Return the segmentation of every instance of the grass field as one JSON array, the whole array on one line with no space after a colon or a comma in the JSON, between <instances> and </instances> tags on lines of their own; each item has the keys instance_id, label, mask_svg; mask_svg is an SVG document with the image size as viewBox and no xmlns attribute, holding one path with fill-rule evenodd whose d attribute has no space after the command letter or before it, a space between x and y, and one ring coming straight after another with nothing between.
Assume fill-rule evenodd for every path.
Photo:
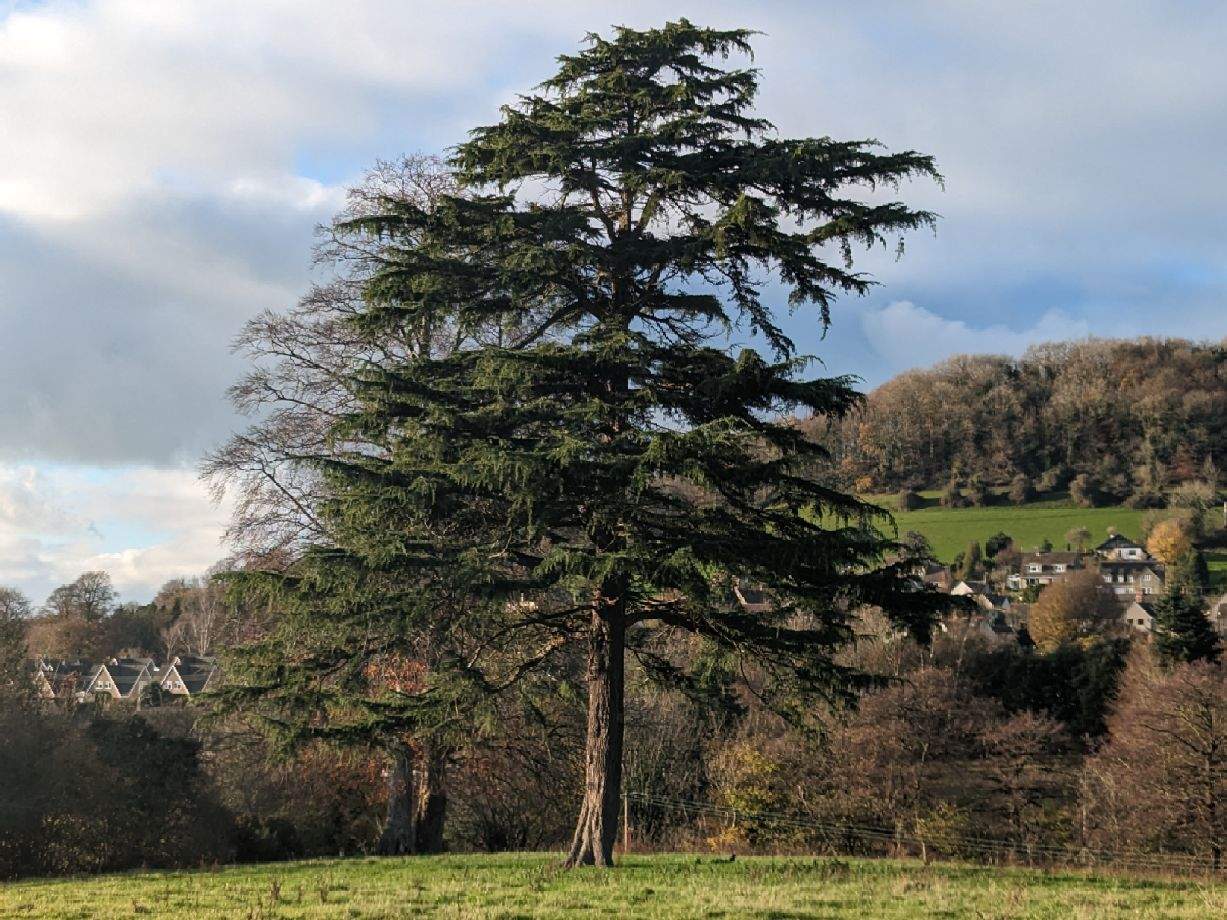
<instances>
[{"instance_id":1,"label":"grass field","mask_svg":"<svg viewBox=\"0 0 1227 920\"><path fill-rule=\"evenodd\" d=\"M553 854L322 861L223 868L219 871L123 874L80 880L25 881L0 887L0 917L75 918L151 916L209 920L213 918L450 917L607 917L1046 918L1202 918L1227 916L1227 884L1192 880L1154 880L939 864L799 858L745 858L729 863L717 858L674 855L629 857L615 871L561 871Z\"/></svg>"},{"instance_id":2,"label":"grass field","mask_svg":"<svg viewBox=\"0 0 1227 920\"><path fill-rule=\"evenodd\" d=\"M893 497L883 497L877 500L893 512L900 532L915 530L927 537L939 561L949 562L973 540L981 542L1000 531L1013 537L1017 546L1024 551L1033 550L1046 538L1057 548L1065 548L1065 534L1073 528L1086 527L1092 535L1092 546L1107 538L1109 526L1134 539L1140 538L1142 518L1147 512L1118 506L1098 508L1081 508L1064 501L1040 501L1021 506L997 504L986 507L953 509L943 508L936 504L936 492L931 496L925 493L926 500L931 506L908 512L893 511L897 506Z\"/></svg>"}]
</instances>

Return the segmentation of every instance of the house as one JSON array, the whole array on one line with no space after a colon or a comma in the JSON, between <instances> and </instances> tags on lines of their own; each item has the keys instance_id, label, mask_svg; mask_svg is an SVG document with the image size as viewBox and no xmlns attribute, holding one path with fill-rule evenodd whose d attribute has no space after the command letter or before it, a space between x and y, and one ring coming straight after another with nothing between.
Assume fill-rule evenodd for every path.
<instances>
[{"instance_id":1,"label":"house","mask_svg":"<svg viewBox=\"0 0 1227 920\"><path fill-rule=\"evenodd\" d=\"M42 657L31 661L28 665L37 694L42 700L72 699L97 668L90 661L80 659L69 661Z\"/></svg>"},{"instance_id":2,"label":"house","mask_svg":"<svg viewBox=\"0 0 1227 920\"><path fill-rule=\"evenodd\" d=\"M1143 561L1150 558L1144 547L1119 533L1113 533L1105 541L1095 548L1096 555L1103 559L1121 561Z\"/></svg>"},{"instance_id":3,"label":"house","mask_svg":"<svg viewBox=\"0 0 1227 920\"><path fill-rule=\"evenodd\" d=\"M78 698L83 700L89 697L109 696L114 699L127 700L138 700L142 689L157 680L158 670L152 658L112 658L107 661L93 667L82 690L78 694Z\"/></svg>"},{"instance_id":4,"label":"house","mask_svg":"<svg viewBox=\"0 0 1227 920\"><path fill-rule=\"evenodd\" d=\"M1017 591L1037 585L1044 586L1063 578L1070 572L1085 567L1083 554L1075 551L1052 551L1048 552L1035 552L1023 555L1020 559L1018 571L1010 574L1006 582L1008 588Z\"/></svg>"},{"instance_id":5,"label":"house","mask_svg":"<svg viewBox=\"0 0 1227 920\"><path fill-rule=\"evenodd\" d=\"M1161 563L1149 558L1141 560L1101 559L1098 566L1098 570L1105 584L1119 597L1141 597L1161 594L1164 588L1165 568Z\"/></svg>"},{"instance_id":6,"label":"house","mask_svg":"<svg viewBox=\"0 0 1227 920\"><path fill-rule=\"evenodd\" d=\"M949 592L953 596L962 596L969 597L981 610L1005 612L1009 610L1010 602L1008 598L992 590L986 582L966 580L961 580L954 585Z\"/></svg>"},{"instance_id":7,"label":"house","mask_svg":"<svg viewBox=\"0 0 1227 920\"><path fill-rule=\"evenodd\" d=\"M161 676L160 683L162 690L173 695L191 697L210 689L216 679L218 669L215 660L210 658L199 658L188 656L177 656L168 663Z\"/></svg>"},{"instance_id":8,"label":"house","mask_svg":"<svg viewBox=\"0 0 1227 920\"><path fill-rule=\"evenodd\" d=\"M1153 631L1155 611L1153 603L1136 600L1124 609L1123 618L1126 624L1133 629L1148 633Z\"/></svg>"},{"instance_id":9,"label":"house","mask_svg":"<svg viewBox=\"0 0 1227 920\"><path fill-rule=\"evenodd\" d=\"M930 562L916 567L915 574L923 585L930 586L942 592L950 592L952 587L952 574L948 567L939 563Z\"/></svg>"},{"instance_id":10,"label":"house","mask_svg":"<svg viewBox=\"0 0 1227 920\"><path fill-rule=\"evenodd\" d=\"M976 625L979 632L989 638L998 640L1009 639L1014 639L1016 635L1015 630L1009 625L1004 614L999 612L994 615L981 617Z\"/></svg>"}]
</instances>

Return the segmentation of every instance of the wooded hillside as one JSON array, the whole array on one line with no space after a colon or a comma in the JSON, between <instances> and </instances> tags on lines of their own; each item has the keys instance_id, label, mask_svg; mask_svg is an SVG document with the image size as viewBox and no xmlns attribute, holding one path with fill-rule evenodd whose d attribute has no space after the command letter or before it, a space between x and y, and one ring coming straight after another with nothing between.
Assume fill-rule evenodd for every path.
<instances>
[{"instance_id":1,"label":"wooded hillside","mask_svg":"<svg viewBox=\"0 0 1227 920\"><path fill-rule=\"evenodd\" d=\"M1222 464L1218 454L1227 443L1227 342L1204 344L1182 340L1145 338L1132 341L1098 339L1033 346L1021 359L989 355L956 356L932 368L905 372L871 392L861 410L836 424L814 419L806 424L831 447L840 477L863 491L940 487L953 479L1005 484L1021 473L1043 490L1060 488L1076 475L1086 473L1109 500L1124 501L1133 495L1142 500L1176 482L1207 478L1208 467Z\"/></svg>"}]
</instances>

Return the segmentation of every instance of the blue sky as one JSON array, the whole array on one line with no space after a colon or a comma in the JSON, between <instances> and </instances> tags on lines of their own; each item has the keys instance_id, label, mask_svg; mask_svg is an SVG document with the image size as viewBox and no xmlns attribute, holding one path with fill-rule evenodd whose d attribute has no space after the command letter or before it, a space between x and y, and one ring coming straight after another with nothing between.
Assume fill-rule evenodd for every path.
<instances>
[{"instance_id":1,"label":"blue sky","mask_svg":"<svg viewBox=\"0 0 1227 920\"><path fill-rule=\"evenodd\" d=\"M554 55L571 50L586 31L686 15L699 23L756 27L762 110L787 135L867 137L933 154L948 181L903 189L905 199L943 215L936 235L914 234L902 261L875 251L860 262L882 282L867 298L840 302L825 340L811 314L799 313L785 325L833 373L858 373L870 387L899 371L967 351L1018 353L1037 341L1086 336L1174 335L1216 340L1227 336L1227 106L1227 7L1215 3L767 2L561 2L408 4L395 0L353 0L344 4L282 0L74 0L0 5L0 403L0 584L18 584L36 600L86 567L107 567L127 597L146 597L168 576L198 573L225 552L219 540L227 508L213 505L193 473L200 454L240 425L223 391L242 369L227 347L244 320L260 309L291 306L309 284L312 228L339 208L347 185L378 157L443 149L551 71Z\"/></svg>"}]
</instances>

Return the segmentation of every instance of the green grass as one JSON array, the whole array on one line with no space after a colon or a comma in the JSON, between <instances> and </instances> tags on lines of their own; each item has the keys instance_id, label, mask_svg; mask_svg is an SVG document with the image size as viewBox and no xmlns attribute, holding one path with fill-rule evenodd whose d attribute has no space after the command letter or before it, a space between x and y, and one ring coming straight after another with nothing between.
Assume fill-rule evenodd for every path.
<instances>
[{"instance_id":1,"label":"green grass","mask_svg":"<svg viewBox=\"0 0 1227 920\"><path fill-rule=\"evenodd\" d=\"M1077 527L1086 527L1092 535L1092 547L1107 538L1109 526L1134 539L1140 538L1142 517L1148 512L1119 506L1096 508L1081 508L1063 500L1044 500L1017 506L1005 503L976 508L947 509L937 505L938 492L924 492L926 507L910 512L897 512L897 496L876 496L871 499L891 511L901 534L909 530L920 532L928 539L937 559L948 563L973 540L980 542L1001 531L1009 534L1022 551L1031 551L1048 539L1055 548L1064 549L1066 532ZM1222 565L1227 569L1227 557Z\"/></svg>"},{"instance_id":2,"label":"green grass","mask_svg":"<svg viewBox=\"0 0 1227 920\"><path fill-rule=\"evenodd\" d=\"M124 874L77 880L24 881L0 887L0 916L36 918L157 917L211 918L438 917L604 917L1051 918L1199 918L1227 916L1227 884L1193 880L1143 879L943 864L803 858L741 858L732 864L716 858L677 855L629 857L614 871L560 871L557 856L542 853L488 856L454 856L407 859L357 859L230 867L217 871Z\"/></svg>"},{"instance_id":3,"label":"green grass","mask_svg":"<svg viewBox=\"0 0 1227 920\"><path fill-rule=\"evenodd\" d=\"M1227 592L1227 549L1219 548L1205 551L1212 586L1211 590L1215 593Z\"/></svg>"}]
</instances>

